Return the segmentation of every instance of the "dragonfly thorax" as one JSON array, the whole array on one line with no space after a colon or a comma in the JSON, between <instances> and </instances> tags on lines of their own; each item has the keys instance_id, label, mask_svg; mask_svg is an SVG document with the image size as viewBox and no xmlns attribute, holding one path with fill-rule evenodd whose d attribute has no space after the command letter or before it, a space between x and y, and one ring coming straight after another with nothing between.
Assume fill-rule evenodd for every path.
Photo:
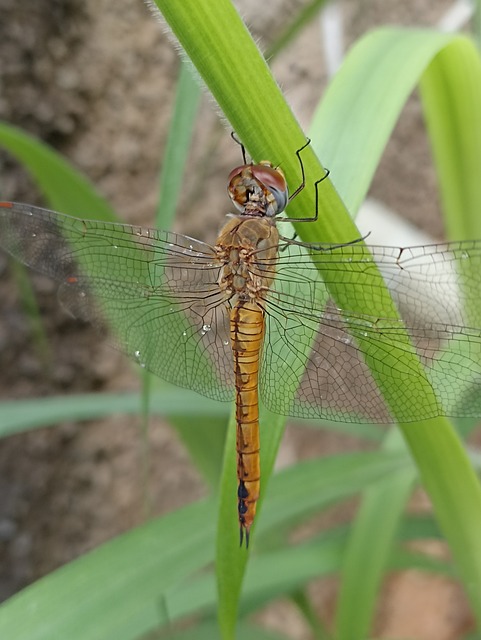
<instances>
[{"instance_id":1,"label":"dragonfly thorax","mask_svg":"<svg viewBox=\"0 0 481 640\"><path fill-rule=\"evenodd\" d=\"M243 217L239 216L228 221L220 233L215 247L218 259L223 265L218 284L228 297L237 297L244 300L256 300L263 299L275 275L275 265L277 257L279 236L273 220L265 217Z\"/></svg>"},{"instance_id":2,"label":"dragonfly thorax","mask_svg":"<svg viewBox=\"0 0 481 640\"><path fill-rule=\"evenodd\" d=\"M273 217L284 210L288 202L288 189L284 175L280 169L273 166L270 162L265 161L258 164L241 165L232 171L229 176L228 193L237 209L244 215L256 217Z\"/></svg>"}]
</instances>

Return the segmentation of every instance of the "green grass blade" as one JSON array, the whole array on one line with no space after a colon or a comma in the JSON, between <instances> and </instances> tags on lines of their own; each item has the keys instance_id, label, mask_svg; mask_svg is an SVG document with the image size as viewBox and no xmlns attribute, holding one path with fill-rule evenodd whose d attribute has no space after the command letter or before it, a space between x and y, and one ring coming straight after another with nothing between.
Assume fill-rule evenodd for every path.
<instances>
[{"instance_id":1,"label":"green grass blade","mask_svg":"<svg viewBox=\"0 0 481 640\"><path fill-rule=\"evenodd\" d=\"M40 580L9 600L0 607L0 636L17 640L50 640L54 638L68 638L72 640L129 640L157 627L166 626L189 614L215 610L215 590L213 577L200 577L200 583L191 580L199 569L212 563L214 556L214 527L215 501L211 499L193 504L123 535ZM298 518L320 508L315 494L319 494L324 505L351 495L406 463L406 456L386 455L383 451L351 454L302 463L297 470L292 468L274 477L269 491L273 498L266 502L266 518L261 521L259 530L267 524L276 528L286 519ZM248 610L297 587L315 575L325 575L338 569L345 536L334 531L307 545L257 557L247 577L243 607ZM302 489L309 485L312 490L307 493Z\"/></svg>"},{"instance_id":2,"label":"green grass blade","mask_svg":"<svg viewBox=\"0 0 481 640\"><path fill-rule=\"evenodd\" d=\"M180 67L174 107L161 168L159 195L155 224L158 229L170 230L177 207L184 179L185 167L192 139L193 129L200 99L201 91L198 80L194 76L187 63L183 62ZM188 450L191 458L211 486L217 487L221 468L221 454L223 449L225 429L225 420L204 419L200 414L194 425L190 414L185 416L169 416L170 421Z\"/></svg>"},{"instance_id":3,"label":"green grass blade","mask_svg":"<svg viewBox=\"0 0 481 640\"><path fill-rule=\"evenodd\" d=\"M301 181L299 163L295 152L306 143L306 138L292 114L265 62L231 2L227 0L219 0L214 11L208 3L191 0L181 3L172 3L167 0L155 0L158 6L234 129L241 139L254 159L270 159L273 163L281 165L292 191ZM326 182L322 194L321 206L332 213L335 220L347 212L330 185ZM325 173L311 150L307 148L303 154L303 162L308 186ZM305 215L309 211L314 212L314 190L305 189L290 208L292 215ZM332 232L337 241L348 240L356 233L354 227L346 228L338 222ZM324 224L303 225L309 228L303 230L302 237L319 241L319 231L324 229Z\"/></svg>"},{"instance_id":4,"label":"green grass blade","mask_svg":"<svg viewBox=\"0 0 481 640\"><path fill-rule=\"evenodd\" d=\"M172 225L184 177L185 165L190 147L194 123L198 108L201 92L199 84L193 76L192 72L187 63L182 62L178 79L173 115L169 130L162 166L160 179L159 198L156 217L156 227L165 230L170 230Z\"/></svg>"},{"instance_id":5,"label":"green grass blade","mask_svg":"<svg viewBox=\"0 0 481 640\"><path fill-rule=\"evenodd\" d=\"M190 629L169 635L169 640L215 640L220 639L219 631L217 625L212 621L205 622ZM257 640L288 640L287 636L271 631L267 630L255 625L243 623L239 625L237 636L237 640L250 640L254 638Z\"/></svg>"},{"instance_id":6,"label":"green grass blade","mask_svg":"<svg viewBox=\"0 0 481 640\"><path fill-rule=\"evenodd\" d=\"M0 637L18 640L51 640L55 638L73 640L132 640L159 626L167 625L170 621L169 612L165 605L165 597L168 590L213 559L214 505L213 500L196 503L124 535L62 568L19 593L0 607Z\"/></svg>"},{"instance_id":7,"label":"green grass blade","mask_svg":"<svg viewBox=\"0 0 481 640\"><path fill-rule=\"evenodd\" d=\"M233 412L229 423L225 446L224 463L220 484L219 515L217 534L217 567L219 595L219 617L221 629L228 629L237 616L238 605L241 593L242 582L248 555L245 547L239 548L239 528L237 514L236 489L236 435L235 412ZM284 430L285 418L271 414L265 408L261 407L260 417L261 433L261 497L257 506L257 517L263 508L263 502ZM255 544L258 516L251 530L250 549Z\"/></svg>"},{"instance_id":8,"label":"green grass blade","mask_svg":"<svg viewBox=\"0 0 481 640\"><path fill-rule=\"evenodd\" d=\"M265 53L265 57L269 62L292 42L304 27L310 23L316 16L325 4L327 0L311 0L311 2L301 8L296 16L280 35L275 38L275 40Z\"/></svg>"},{"instance_id":9,"label":"green grass blade","mask_svg":"<svg viewBox=\"0 0 481 640\"><path fill-rule=\"evenodd\" d=\"M345 536L322 536L314 541L279 551L265 553L256 557L256 562L251 563L247 569L245 586L242 599L242 615L252 613L271 601L305 585L307 581L319 576L327 576L336 572L340 565ZM173 621L180 620L195 613L214 614L216 604L215 575L209 574L185 582L166 596L167 606Z\"/></svg>"},{"instance_id":10,"label":"green grass blade","mask_svg":"<svg viewBox=\"0 0 481 640\"><path fill-rule=\"evenodd\" d=\"M366 193L382 152L404 103L422 76L424 83L429 76L433 62L435 73L440 51L454 52L458 47L463 50L470 47L465 38L430 32L384 29L368 35L354 47L329 89L317 113L312 130L313 144L331 170L336 186L351 210L355 212ZM439 419L428 422L403 426L403 431L413 453L434 506L439 521L455 555L464 584L469 593L473 609L481 622L480 594L481 590L481 547L477 541L477 531L481 530L481 495L479 485L468 460L453 430L446 420ZM351 614L346 604L341 617L349 619ZM466 108L467 112L479 110L475 99L473 104ZM359 557L368 550L359 549ZM380 569L372 564L373 573ZM351 607L357 606L351 599Z\"/></svg>"},{"instance_id":11,"label":"green grass blade","mask_svg":"<svg viewBox=\"0 0 481 640\"><path fill-rule=\"evenodd\" d=\"M214 502L210 499L185 508L118 538L34 584L0 607L0 629L3 637L14 637L18 640L49 640L54 637L87 640L111 638L129 639L156 627L164 627L195 613L213 613L216 607L214 576L202 575L192 581L191 575L213 560ZM267 526L279 527L283 521L319 510L319 500L325 506L352 495L409 464L405 454L379 452L348 454L306 462L273 477L269 491L273 499L266 502L265 516L260 523L259 531ZM332 574L339 570L347 531L334 530L304 545L259 555L247 572L242 604L243 613L255 610L264 603L300 587L315 576ZM423 530L431 537L432 528L415 527L417 538ZM413 534L412 528L407 530L409 537ZM305 486L311 487L308 493L303 490Z\"/></svg>"},{"instance_id":12,"label":"green grass blade","mask_svg":"<svg viewBox=\"0 0 481 640\"><path fill-rule=\"evenodd\" d=\"M216 413L199 411L189 415L182 411L184 403L188 401L185 396L179 407L178 415L168 414L169 421L175 429L182 442L187 449L191 458L202 475L212 489L218 491L222 469L230 405L225 403L215 403L220 406ZM197 407L198 401L196 397L192 406Z\"/></svg>"},{"instance_id":13,"label":"green grass blade","mask_svg":"<svg viewBox=\"0 0 481 640\"><path fill-rule=\"evenodd\" d=\"M379 591L383 577L391 556L391 552L404 509L417 475L415 468L407 467L392 472L383 482L375 484L365 492L354 522L342 564L341 575L341 586L337 604L335 629L338 637L347 640L362 637L368 637ZM391 431L384 444L384 450L388 451L405 450L405 445L399 431Z\"/></svg>"},{"instance_id":14,"label":"green grass blade","mask_svg":"<svg viewBox=\"0 0 481 640\"><path fill-rule=\"evenodd\" d=\"M354 215L364 199L384 149L407 99L418 83L423 71L440 50L451 42L455 36L419 30L403 30L386 28L374 31L357 42L348 53L341 68L332 81L316 111L310 129L313 148L329 169L332 180L349 211Z\"/></svg>"},{"instance_id":15,"label":"green grass blade","mask_svg":"<svg viewBox=\"0 0 481 640\"><path fill-rule=\"evenodd\" d=\"M79 172L72 167L58 154L52 149L40 141L17 128L0 121L0 145L10 153L28 170L49 203L53 207L71 214L105 220L115 220L116 216L107 201L98 194L91 183ZM33 294L26 283L26 278L20 274L18 279L24 281L23 289L24 305L30 310L29 317L32 328L33 336L41 357L45 362L48 357L45 337Z\"/></svg>"},{"instance_id":16,"label":"green grass blade","mask_svg":"<svg viewBox=\"0 0 481 640\"><path fill-rule=\"evenodd\" d=\"M282 166L291 185L299 185L300 170L295 151L305 144L305 136L294 119L263 59L232 4L226 0L218 1L214 12L209 3L189 1L181 3L172 3L165 0L157 0L156 3L232 125L254 158L268 158ZM232 594L239 594L246 557L238 549L238 533L235 521L232 525L226 524L225 536L218 537L218 551L217 568L221 590L219 596L219 613L224 639L233 637L236 621L236 613ZM304 164L309 185L323 172L310 149L306 149ZM234 480L226 481L235 477L235 456L231 454L226 461L222 493L235 491ZM327 186L322 197L333 205L331 209L345 211L333 190ZM310 204L302 208L302 203L309 200L303 193L296 202L298 212L313 210L314 193L310 193ZM232 508L230 518L235 517L235 500L229 497ZM283 421L277 421L278 438L282 432ZM268 470L262 468L263 481L268 482ZM346 240L357 233L344 230ZM220 505L228 505L227 495ZM261 448L264 453L267 447L263 441ZM225 585L230 585L230 590L226 592ZM286 390L286 395L296 390Z\"/></svg>"},{"instance_id":17,"label":"green grass blade","mask_svg":"<svg viewBox=\"0 0 481 640\"><path fill-rule=\"evenodd\" d=\"M271 477L263 507L262 518L258 519L252 543L270 533L286 529L306 517L333 503L356 494L365 487L390 475L398 469L410 464L406 454L378 452L349 454L318 459L296 465ZM245 568L247 555L244 549L239 549L239 537L234 496L236 488L235 475L229 471L230 457L235 458L235 437L234 424L231 424L226 443L226 462L221 484L221 496L220 519L218 527L218 548L217 559L232 570L219 573L219 590L224 594L222 600L224 610L219 615L228 617L236 615L240 590L241 578ZM267 415L261 427L263 440L266 444L261 452L264 471L267 464L274 464L276 445L269 446L268 431L274 439L279 430L273 429ZM233 540L231 547L225 541ZM259 561L256 555L254 565ZM278 570L285 570L285 565Z\"/></svg>"},{"instance_id":18,"label":"green grass blade","mask_svg":"<svg viewBox=\"0 0 481 640\"><path fill-rule=\"evenodd\" d=\"M46 372L50 372L52 363L51 358L51 353L46 334L44 330L41 317L40 312L30 278L29 279L28 271L23 265L15 261L12 261L12 273L22 301L23 310L29 322L32 339L32 344L36 351L40 361Z\"/></svg>"},{"instance_id":19,"label":"green grass blade","mask_svg":"<svg viewBox=\"0 0 481 640\"><path fill-rule=\"evenodd\" d=\"M458 39L439 52L421 78L420 90L435 163L443 206L446 231L450 239L470 239L481 238L481 181L479 177L480 167L481 131L481 60L478 51L473 43L466 39Z\"/></svg>"},{"instance_id":20,"label":"green grass blade","mask_svg":"<svg viewBox=\"0 0 481 640\"><path fill-rule=\"evenodd\" d=\"M399 539L403 541L410 541L418 539L442 539L442 535L436 522L430 514L409 514L404 517L399 529L398 534Z\"/></svg>"},{"instance_id":21,"label":"green grass blade","mask_svg":"<svg viewBox=\"0 0 481 640\"><path fill-rule=\"evenodd\" d=\"M455 580L456 573L452 566L445 561L431 556L402 549L397 549L390 561L389 568L394 571L408 571L414 569L427 572L432 574L445 576Z\"/></svg>"},{"instance_id":22,"label":"green grass blade","mask_svg":"<svg viewBox=\"0 0 481 640\"><path fill-rule=\"evenodd\" d=\"M140 439L140 460L139 464L141 468L142 478L142 493L144 513L144 519L147 520L152 516L152 498L150 490L151 464L151 452L149 435L150 425L150 418L152 414L151 401L151 391L152 387L151 380L151 375L146 371L142 369L141 376L141 386L139 414L140 419L139 423Z\"/></svg>"},{"instance_id":23,"label":"green grass blade","mask_svg":"<svg viewBox=\"0 0 481 640\"><path fill-rule=\"evenodd\" d=\"M230 3L223 1L218 3L214 17L207 4L190 2L175 5L164 0L157 0L157 4L237 132L255 158L266 157L285 168L289 184L298 184L295 151L303 145L302 135L254 45ZM403 431L419 466L442 526L450 542L480 622L481 612L478 595L481 587L481 554L473 532L481 529L481 491L468 460L453 430L446 420L439 419L403 426ZM401 73L384 78L404 86L402 69L407 66L411 74L411 87L417 82L413 75L413 56L417 55L416 64L422 69L443 46L453 41L453 37L423 32L386 30L376 37L384 46L391 37L391 48L398 48L397 61ZM359 237L335 192L326 180L320 194L320 218L316 224L304 225L309 229L299 231L303 240L341 242ZM363 163L374 170L377 160L372 161L373 145L353 153L350 145L336 145L344 148L343 163L353 154L355 166L350 161L351 179L361 173L361 186L349 201L356 202L369 178ZM404 353L406 367L417 372L417 395L428 405L436 402L430 385L414 353L407 355L405 351L392 353L394 359L402 361ZM351 124L359 124L354 116L366 115L363 111L352 111L352 102L340 102L323 125L337 136L348 128L346 114L352 113ZM371 359L369 348L366 344L368 363L394 415L403 411L398 391L402 381L395 387L387 387L381 371L376 370L375 353ZM384 59L371 54L377 48L373 38L365 44L364 57L358 52L358 68L371 72L378 66L385 70ZM307 184L312 184L323 172L307 149L304 160ZM383 317L396 312L386 293L374 308L369 308L369 313ZM295 207L304 214L314 210L314 194L303 192L295 202ZM352 309L352 301L344 300L342 288L333 287L331 292L341 308L364 311L361 307ZM359 94L370 94L369 76L359 73L361 85L355 84ZM229 623L224 625L224 637L231 638L236 620L231 616ZM349 172L339 168L338 183L346 187ZM458 475L456 484L448 481L455 467ZM451 458L446 467L441 463L449 448ZM377 287L380 282L380 274L372 273ZM391 127L397 117L390 112ZM368 140L373 134L374 128L366 133ZM363 66L367 54L371 64ZM462 522L461 531L452 525Z\"/></svg>"},{"instance_id":24,"label":"green grass blade","mask_svg":"<svg viewBox=\"0 0 481 640\"><path fill-rule=\"evenodd\" d=\"M319 617L309 596L306 589L299 589L291 594L291 599L298 609L309 626L313 636L317 640L332 640L331 634L323 623Z\"/></svg>"},{"instance_id":25,"label":"green grass blade","mask_svg":"<svg viewBox=\"0 0 481 640\"><path fill-rule=\"evenodd\" d=\"M263 511L263 515L258 524L258 536L262 535L270 529L275 530L279 527L285 528L286 524L290 526L321 509L358 493L377 481L385 482L390 475L410 468L412 463L406 453L401 451L381 451L352 453L317 459L297 464L272 477Z\"/></svg>"},{"instance_id":26,"label":"green grass blade","mask_svg":"<svg viewBox=\"0 0 481 640\"><path fill-rule=\"evenodd\" d=\"M87 394L17 401L0 402L0 438L30 430L56 424L62 421L75 421L96 419L117 413L138 415L140 403L140 397L138 393L104 394ZM150 399L151 412L158 415L181 416L200 419L225 420L228 415L228 405L210 400L192 392L177 388L166 388L160 391L153 392Z\"/></svg>"},{"instance_id":27,"label":"green grass blade","mask_svg":"<svg viewBox=\"0 0 481 640\"><path fill-rule=\"evenodd\" d=\"M75 216L97 220L116 221L117 217L107 201L98 194L90 182L80 173L72 167L58 154L45 144L17 128L0 122L0 145L15 157L30 173L51 207L56 210Z\"/></svg>"},{"instance_id":28,"label":"green grass blade","mask_svg":"<svg viewBox=\"0 0 481 640\"><path fill-rule=\"evenodd\" d=\"M219 607L218 612L218 620L222 638L235 637L235 628L237 623L239 603L248 554L245 547L240 548L240 539L236 498L237 492L236 467L236 425L234 408L231 413L225 443L224 460L219 489L219 508L217 528L216 551L216 569Z\"/></svg>"}]
</instances>

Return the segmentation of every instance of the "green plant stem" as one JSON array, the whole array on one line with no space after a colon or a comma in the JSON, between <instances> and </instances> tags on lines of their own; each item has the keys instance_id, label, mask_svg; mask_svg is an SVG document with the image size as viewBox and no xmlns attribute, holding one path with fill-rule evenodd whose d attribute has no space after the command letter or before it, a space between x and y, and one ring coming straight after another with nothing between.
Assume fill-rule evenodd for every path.
<instances>
[{"instance_id":1,"label":"green plant stem","mask_svg":"<svg viewBox=\"0 0 481 640\"><path fill-rule=\"evenodd\" d=\"M231 3L224 0L217 1L214 13L211 1L187 1L180 3L157 0L158 5L174 32L238 134L255 158L268 158L285 168L289 184L298 184L299 169L295 151L301 147L305 139L259 53ZM474 609L481 627L481 546L475 541L481 528L481 490L468 459L448 421L442 417L420 423L400 425L417 463L442 527L449 540ZM359 235L336 193L326 179L319 197L320 219L301 232L305 241L343 242ZM353 308L352 301L343 299L343 291L334 287L332 294L339 307L383 317L396 311L387 291L381 289L381 276L373 270L373 283L383 294L378 304L371 309ZM428 406L435 406L436 399L413 350L409 353L393 350L392 359L405 358L404 365L416 375L418 397ZM382 375L373 369L376 380L394 416L401 416L407 399L398 391L403 385L401 379L397 389L387 387ZM304 162L307 185L311 184L322 175L322 168L307 148ZM303 193L296 199L294 208L303 212L314 211L313 193ZM220 620L225 639L233 637L235 625L231 610L229 620ZM448 469L455 470L456 480L449 485L452 478L443 465L449 457ZM368 344L366 348L368 366L373 367ZM419 39L426 38L425 34L419 33Z\"/></svg>"}]
</instances>

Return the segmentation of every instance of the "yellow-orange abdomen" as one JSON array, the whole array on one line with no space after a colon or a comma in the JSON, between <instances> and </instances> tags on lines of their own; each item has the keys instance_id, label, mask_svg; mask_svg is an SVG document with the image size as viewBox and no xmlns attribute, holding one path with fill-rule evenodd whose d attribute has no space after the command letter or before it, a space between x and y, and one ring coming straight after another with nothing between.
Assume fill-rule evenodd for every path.
<instances>
[{"instance_id":1,"label":"yellow-orange abdomen","mask_svg":"<svg viewBox=\"0 0 481 640\"><path fill-rule=\"evenodd\" d=\"M260 490L260 454L258 390L258 378L260 354L264 332L264 311L256 302L240 300L231 312L230 329L234 361L236 397L237 447L238 497L238 508L242 542L244 531L248 542L250 528L254 519Z\"/></svg>"}]
</instances>

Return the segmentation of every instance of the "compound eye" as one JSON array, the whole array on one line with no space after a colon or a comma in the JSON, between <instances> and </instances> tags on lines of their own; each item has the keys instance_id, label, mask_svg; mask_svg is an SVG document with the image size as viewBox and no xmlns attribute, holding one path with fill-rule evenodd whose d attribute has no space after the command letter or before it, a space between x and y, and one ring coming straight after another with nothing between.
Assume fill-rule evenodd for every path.
<instances>
[{"instance_id":1,"label":"compound eye","mask_svg":"<svg viewBox=\"0 0 481 640\"><path fill-rule=\"evenodd\" d=\"M285 177L280 168L274 168L269 162L263 162L257 165L253 165L251 169L253 177L264 186L264 188L272 194L276 202L275 213L278 213L284 210L288 203L288 189Z\"/></svg>"},{"instance_id":2,"label":"compound eye","mask_svg":"<svg viewBox=\"0 0 481 640\"><path fill-rule=\"evenodd\" d=\"M270 190L274 190L276 192L287 192L287 184L283 173L279 168L275 168L269 163L264 162L251 166L252 175L261 183Z\"/></svg>"},{"instance_id":3,"label":"compound eye","mask_svg":"<svg viewBox=\"0 0 481 640\"><path fill-rule=\"evenodd\" d=\"M251 165L242 165L233 169L229 174L227 183L230 184L233 178L241 175L243 171L247 168L250 168Z\"/></svg>"}]
</instances>

